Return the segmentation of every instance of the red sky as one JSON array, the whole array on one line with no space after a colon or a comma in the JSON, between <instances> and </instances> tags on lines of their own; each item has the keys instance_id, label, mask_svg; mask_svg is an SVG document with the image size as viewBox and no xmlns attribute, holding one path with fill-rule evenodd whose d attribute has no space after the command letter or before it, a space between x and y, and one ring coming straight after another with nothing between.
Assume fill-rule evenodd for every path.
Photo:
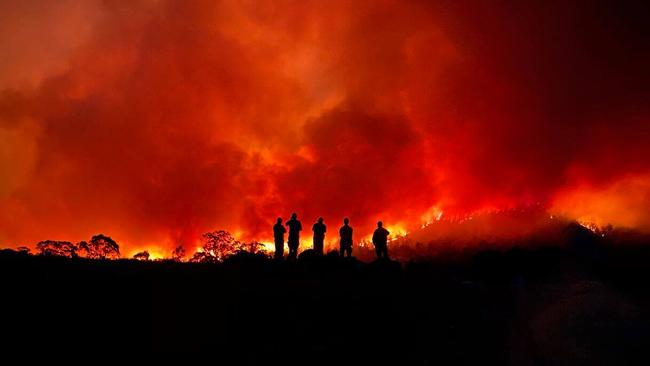
<instances>
[{"instance_id":1,"label":"red sky","mask_svg":"<svg viewBox=\"0 0 650 366\"><path fill-rule=\"evenodd\" d=\"M267 239L274 218L296 211L307 225L321 215L333 229L345 215L360 232L370 231L377 218L404 229L419 226L429 212L461 213L531 204L542 204L550 212L584 220L648 230L650 226L650 33L648 5L642 2L548 1L167 1L13 1L0 2L0 247L14 247L48 239L83 240L98 232L110 235L129 251L145 247L171 248L177 244L192 246L204 231L227 228L245 238Z\"/></svg>"}]
</instances>

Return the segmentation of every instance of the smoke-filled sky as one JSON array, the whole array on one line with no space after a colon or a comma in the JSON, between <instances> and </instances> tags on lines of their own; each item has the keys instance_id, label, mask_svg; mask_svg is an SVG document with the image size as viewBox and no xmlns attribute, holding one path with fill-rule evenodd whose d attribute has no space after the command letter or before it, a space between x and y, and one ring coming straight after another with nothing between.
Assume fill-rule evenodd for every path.
<instances>
[{"instance_id":1,"label":"smoke-filled sky","mask_svg":"<svg viewBox=\"0 0 650 366\"><path fill-rule=\"evenodd\" d=\"M144 1L4 0L0 2L0 246L32 245L43 239L84 240L97 233L108 234L128 249L156 246L167 250L178 244L193 245L205 230L227 229L249 239L267 239L274 218L296 211L307 227L321 214L333 233L344 215L350 217L359 234L370 231L377 219L406 230L420 225L433 211L458 214L538 203L552 212L595 222L650 229L650 12L647 2L603 1L229 1L148 0Z\"/></svg>"}]
</instances>

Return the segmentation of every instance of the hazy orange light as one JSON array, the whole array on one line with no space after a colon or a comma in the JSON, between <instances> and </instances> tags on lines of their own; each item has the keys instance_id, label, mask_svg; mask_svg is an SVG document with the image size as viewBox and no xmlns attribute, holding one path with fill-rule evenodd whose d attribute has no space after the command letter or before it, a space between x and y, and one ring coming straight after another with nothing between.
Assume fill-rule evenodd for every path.
<instances>
[{"instance_id":1,"label":"hazy orange light","mask_svg":"<svg viewBox=\"0 0 650 366\"><path fill-rule=\"evenodd\" d=\"M461 236L465 231L449 223L474 223L481 213L537 204L558 216L650 231L650 163L650 108L647 102L647 47L638 40L639 24L628 22L621 26L616 12L600 9L619 5L561 1L550 13L543 1L512 7L461 1L351 1L281 2L160 0L127 2L32 2L3 6L8 21L0 25L0 54L8 56L0 66L0 178L0 247L33 246L43 239L86 240L98 232L112 236L121 246L123 257L150 247L154 257L165 256L181 244L190 256L201 244L202 233L227 229L240 240L272 242L271 227L276 217L298 212L305 227L301 248L311 248L311 223L319 216L326 217L326 247L338 248L338 229L344 216L351 217L356 242L368 241L380 216L395 236L420 230L441 239L444 229ZM476 235L510 236L512 227L495 228L474 224Z\"/></svg>"}]
</instances>

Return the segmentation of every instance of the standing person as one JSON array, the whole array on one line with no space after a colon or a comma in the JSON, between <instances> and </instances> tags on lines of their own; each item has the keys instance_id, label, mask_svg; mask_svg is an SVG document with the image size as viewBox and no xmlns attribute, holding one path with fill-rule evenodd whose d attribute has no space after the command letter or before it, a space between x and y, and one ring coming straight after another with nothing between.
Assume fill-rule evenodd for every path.
<instances>
[{"instance_id":1,"label":"standing person","mask_svg":"<svg viewBox=\"0 0 650 366\"><path fill-rule=\"evenodd\" d=\"M275 246L275 258L283 258L284 252L284 235L287 231L282 222L282 218L278 216L276 223L273 227Z\"/></svg>"},{"instance_id":2,"label":"standing person","mask_svg":"<svg viewBox=\"0 0 650 366\"><path fill-rule=\"evenodd\" d=\"M292 212L291 219L286 222L286 226L288 226L289 230L288 241L289 253L288 258L295 259L297 255L299 244L299 234L302 229L301 221L297 220L297 214Z\"/></svg>"},{"instance_id":3,"label":"standing person","mask_svg":"<svg viewBox=\"0 0 650 366\"><path fill-rule=\"evenodd\" d=\"M382 221L378 221L377 228L374 232L372 237L372 241L375 247L377 258L380 259L383 257L384 259L388 259L387 238L390 234L390 232L384 228Z\"/></svg>"},{"instance_id":4,"label":"standing person","mask_svg":"<svg viewBox=\"0 0 650 366\"><path fill-rule=\"evenodd\" d=\"M321 255L323 254L324 240L325 235L326 231L326 226L323 222L323 217L319 217L316 223L312 226L313 236L313 248L316 253Z\"/></svg>"},{"instance_id":5,"label":"standing person","mask_svg":"<svg viewBox=\"0 0 650 366\"><path fill-rule=\"evenodd\" d=\"M345 217L343 221L344 225L340 228L339 232L340 236L340 256L343 257L345 253L347 253L347 257L351 257L353 241L352 238L353 230L351 226L349 226L349 218Z\"/></svg>"}]
</instances>

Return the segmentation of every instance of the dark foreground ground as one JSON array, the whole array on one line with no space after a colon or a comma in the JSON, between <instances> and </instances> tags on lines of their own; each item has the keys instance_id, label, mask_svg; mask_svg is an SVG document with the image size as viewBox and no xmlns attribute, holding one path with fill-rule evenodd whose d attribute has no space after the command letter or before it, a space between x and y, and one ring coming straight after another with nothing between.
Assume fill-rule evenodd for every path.
<instances>
[{"instance_id":1,"label":"dark foreground ground","mask_svg":"<svg viewBox=\"0 0 650 366\"><path fill-rule=\"evenodd\" d=\"M650 276L650 248L645 246L587 249L545 248L531 250L487 251L468 256L443 257L419 263L376 262L366 263L334 257L306 258L288 264L245 254L218 265L164 262L102 261L35 256L6 251L0 252L2 354L23 353L65 358L86 354L127 358L131 353L141 357L181 356L189 360L207 359L206 364L297 364L490 365L650 365L650 293L647 282Z\"/></svg>"}]
</instances>

